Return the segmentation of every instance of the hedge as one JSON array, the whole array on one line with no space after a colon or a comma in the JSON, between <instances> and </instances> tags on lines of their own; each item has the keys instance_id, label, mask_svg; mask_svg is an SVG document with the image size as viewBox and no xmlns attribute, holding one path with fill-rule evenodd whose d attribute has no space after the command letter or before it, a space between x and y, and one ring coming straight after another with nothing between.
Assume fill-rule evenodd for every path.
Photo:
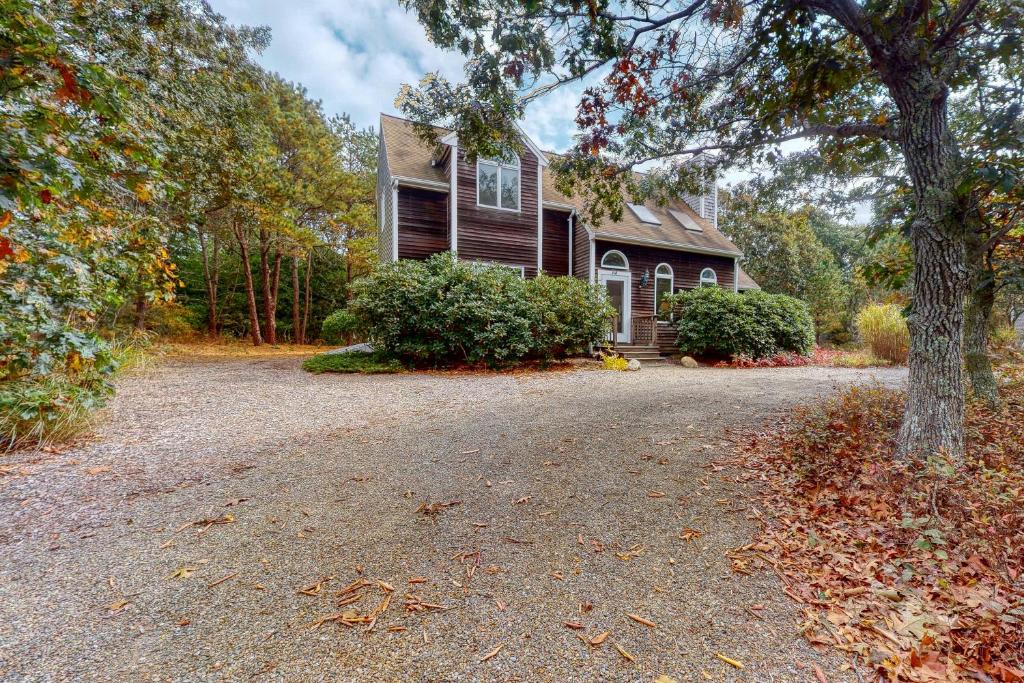
<instances>
[{"instance_id":1,"label":"hedge","mask_svg":"<svg viewBox=\"0 0 1024 683\"><path fill-rule=\"evenodd\" d=\"M500 365L531 357L547 359L580 352L603 339L612 311L601 288L573 278L541 276L533 280L524 280L516 269L457 260L449 251L424 261L402 260L380 265L373 273L354 284L355 296L348 309L358 318L360 330L376 349L414 366L434 366L458 363Z\"/></svg>"},{"instance_id":2,"label":"hedge","mask_svg":"<svg viewBox=\"0 0 1024 683\"><path fill-rule=\"evenodd\" d=\"M716 287L704 287L672 295L671 303L677 312L677 345L683 353L703 356L765 358L784 352L790 352L807 355L813 350L815 335L814 323L807 304L793 297L756 291L739 294Z\"/></svg>"}]
</instances>

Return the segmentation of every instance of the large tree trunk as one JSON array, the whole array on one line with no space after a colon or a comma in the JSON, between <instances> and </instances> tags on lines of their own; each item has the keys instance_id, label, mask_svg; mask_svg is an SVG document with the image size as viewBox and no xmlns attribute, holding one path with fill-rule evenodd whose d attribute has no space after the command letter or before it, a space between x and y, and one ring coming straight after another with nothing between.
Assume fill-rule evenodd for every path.
<instances>
[{"instance_id":1,"label":"large tree trunk","mask_svg":"<svg viewBox=\"0 0 1024 683\"><path fill-rule=\"evenodd\" d=\"M304 343L303 335L303 331L301 327L300 295L299 265L300 261L298 254L292 255L291 272L292 296L292 316L293 342L300 345Z\"/></svg>"},{"instance_id":2,"label":"large tree trunk","mask_svg":"<svg viewBox=\"0 0 1024 683\"><path fill-rule=\"evenodd\" d=\"M912 310L908 320L911 336L907 406L899 436L899 452L902 457L927 456L942 452L959 465L964 455L964 393L962 371L962 345L964 302L968 277L965 228L958 219L960 202L956 187L958 152L948 126L947 88L925 68L899 68L899 74L888 73L889 86L900 111L900 144L913 186L915 214L911 226L910 242L914 251L913 294Z\"/></svg>"},{"instance_id":3,"label":"large tree trunk","mask_svg":"<svg viewBox=\"0 0 1024 683\"><path fill-rule=\"evenodd\" d=\"M239 246L246 291L252 341L254 346L260 346L263 342L261 334L253 280L247 240L243 230L235 222L232 228Z\"/></svg>"},{"instance_id":4,"label":"large tree trunk","mask_svg":"<svg viewBox=\"0 0 1024 683\"><path fill-rule=\"evenodd\" d=\"M988 351L988 332L995 300L995 274L988 254L974 255L972 249L971 289L965 312L964 345L965 363L972 390L975 396L985 401L990 407L995 408L999 405L998 385L996 381Z\"/></svg>"}]
</instances>

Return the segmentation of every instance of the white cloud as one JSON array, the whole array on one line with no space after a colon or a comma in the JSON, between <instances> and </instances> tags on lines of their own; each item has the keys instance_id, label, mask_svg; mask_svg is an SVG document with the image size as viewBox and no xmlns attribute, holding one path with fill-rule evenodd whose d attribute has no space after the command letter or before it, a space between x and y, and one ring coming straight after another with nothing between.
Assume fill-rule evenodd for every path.
<instances>
[{"instance_id":1,"label":"white cloud","mask_svg":"<svg viewBox=\"0 0 1024 683\"><path fill-rule=\"evenodd\" d=\"M450 78L459 78L463 61L460 55L444 52L431 45L415 18L400 8L395 0L352 1L340 0L212 0L212 6L234 24L267 25L272 29L272 40L269 48L257 59L263 66L305 86L311 97L322 100L327 113L349 113L359 126L377 125L379 112L394 112L393 101L402 83L416 83L428 71L440 71Z\"/></svg>"},{"instance_id":2,"label":"white cloud","mask_svg":"<svg viewBox=\"0 0 1024 683\"><path fill-rule=\"evenodd\" d=\"M270 26L272 33L271 45L258 59L264 67L306 87L311 97L321 100L327 113L349 113L358 126L377 126L379 112L398 113L392 103L402 83L416 84L426 72L438 71L451 80L462 78L464 59L460 54L441 50L431 44L414 16L402 9L395 0L210 0L214 8L234 24ZM530 106L523 127L544 149L563 149L570 143L579 88L557 92Z\"/></svg>"}]
</instances>

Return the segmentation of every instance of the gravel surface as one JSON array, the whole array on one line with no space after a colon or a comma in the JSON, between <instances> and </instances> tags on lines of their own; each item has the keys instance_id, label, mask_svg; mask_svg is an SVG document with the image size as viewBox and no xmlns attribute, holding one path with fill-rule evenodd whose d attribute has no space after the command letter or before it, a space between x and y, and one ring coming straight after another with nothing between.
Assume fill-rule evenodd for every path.
<instances>
[{"instance_id":1,"label":"gravel surface","mask_svg":"<svg viewBox=\"0 0 1024 683\"><path fill-rule=\"evenodd\" d=\"M768 422L789 406L853 381L905 382L903 371L808 368L733 370L650 367L633 374L599 370L510 375L411 374L374 376L304 374L298 357L218 357L169 358L143 374L123 379L109 417L92 441L62 452L22 452L0 458L0 679L7 681L218 680L317 681L651 681L660 673L679 680L813 681L815 663L834 681L854 679L839 657L813 651L798 634L799 613L773 574L733 574L725 551L748 542L755 529L750 506L729 471L713 464L730 456L732 432ZM365 615L383 600L386 590L373 584L353 605L338 607L338 592L359 577L388 583L395 593L371 631L333 621L311 628L317 619L354 609ZM445 609L406 610L407 594ZM454 503L430 515L416 510L423 503ZM314 596L296 591L331 576ZM744 663L742 671L716 657L716 652ZM611 633L599 646L582 643L606 631ZM688 540L680 535L687 527L703 534ZM652 621L654 628L628 618L627 613Z\"/></svg>"}]
</instances>

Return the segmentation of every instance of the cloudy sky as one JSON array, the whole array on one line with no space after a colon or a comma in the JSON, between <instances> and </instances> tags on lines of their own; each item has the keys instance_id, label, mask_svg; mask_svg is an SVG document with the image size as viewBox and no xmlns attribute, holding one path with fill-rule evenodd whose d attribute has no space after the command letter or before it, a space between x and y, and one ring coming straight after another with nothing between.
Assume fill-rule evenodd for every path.
<instances>
[{"instance_id":1,"label":"cloudy sky","mask_svg":"<svg viewBox=\"0 0 1024 683\"><path fill-rule=\"evenodd\" d=\"M211 0L212 6L234 24L267 25L272 29L272 43L259 60L267 68L306 86L311 96L322 101L327 113L348 113L359 126L377 126L379 112L398 113L392 103L402 83L416 84L425 73L437 70L454 81L461 78L463 59L459 54L442 52L430 44L416 19L399 7L398 0ZM558 151L568 147L578 92L558 92L531 106L522 127L542 148Z\"/></svg>"}]
</instances>

